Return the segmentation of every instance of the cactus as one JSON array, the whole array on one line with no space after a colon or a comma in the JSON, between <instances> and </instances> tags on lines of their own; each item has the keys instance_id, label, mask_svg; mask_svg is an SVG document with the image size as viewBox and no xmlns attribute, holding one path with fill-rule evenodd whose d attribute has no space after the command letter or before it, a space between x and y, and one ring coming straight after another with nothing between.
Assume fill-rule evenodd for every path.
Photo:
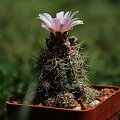
<instances>
[{"instance_id":1,"label":"cactus","mask_svg":"<svg viewBox=\"0 0 120 120\"><path fill-rule=\"evenodd\" d=\"M69 15L70 21L68 18L69 22L70 23L74 22L74 24L69 24L68 28L67 26L66 26L68 30L64 29L59 30L57 29L63 26L56 27L52 29L48 26L50 26L49 21L50 23L51 17L47 13L41 14L39 14L39 19L43 20L45 24L42 24L43 27L49 31L50 31L50 36L46 39L46 43L47 49L42 51L39 56L35 66L36 71L37 69L38 77L38 83L37 87L35 91L34 104L37 104L42 103L43 105L56 107L60 107L71 108L72 105L79 95L81 99L82 104L87 104L87 105L92 101L96 99L96 95L98 94L98 91L90 87L89 82L89 77L87 69L86 59L84 55L83 50L80 43L79 45L77 42L77 38L73 36L72 37L68 37L68 32L71 27L73 27L78 24L82 24L83 22L79 20L75 19L73 21L72 17L76 14L72 14L68 12L64 15L63 14L62 12L58 13L57 16L58 18L60 15L66 16ZM48 25L45 20L45 19L49 20ZM66 20L61 19L64 21ZM49 19L46 18L49 17Z\"/></svg>"}]
</instances>

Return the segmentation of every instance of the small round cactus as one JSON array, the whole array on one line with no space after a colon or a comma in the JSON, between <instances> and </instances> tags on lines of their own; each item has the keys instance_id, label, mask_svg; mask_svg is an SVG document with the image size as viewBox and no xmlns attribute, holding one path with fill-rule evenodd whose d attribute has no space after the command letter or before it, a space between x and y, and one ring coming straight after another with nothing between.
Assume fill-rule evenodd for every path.
<instances>
[{"instance_id":1,"label":"small round cactus","mask_svg":"<svg viewBox=\"0 0 120 120\"><path fill-rule=\"evenodd\" d=\"M65 108L71 108L71 107L74 102L74 95L71 93L66 93L62 94L64 93L59 93L57 96L56 100L58 103L58 107Z\"/></svg>"}]
</instances>

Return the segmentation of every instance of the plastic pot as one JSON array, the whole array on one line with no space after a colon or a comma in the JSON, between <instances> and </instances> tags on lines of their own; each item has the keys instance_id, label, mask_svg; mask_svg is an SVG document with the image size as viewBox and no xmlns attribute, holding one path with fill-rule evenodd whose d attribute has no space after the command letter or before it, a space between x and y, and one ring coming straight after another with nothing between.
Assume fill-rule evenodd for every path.
<instances>
[{"instance_id":1,"label":"plastic pot","mask_svg":"<svg viewBox=\"0 0 120 120\"><path fill-rule=\"evenodd\" d=\"M40 107L33 105L29 105L19 104L11 103L8 101L6 102L7 108L7 110L8 120L118 120L118 113L120 109L120 87L112 86L111 87L105 86L101 86L93 85L94 88L99 90L105 88L111 88L116 90L116 93L111 96L107 99L99 104L95 107L88 110L84 110L76 111L70 109L58 108L49 107L41 106Z\"/></svg>"}]
</instances>

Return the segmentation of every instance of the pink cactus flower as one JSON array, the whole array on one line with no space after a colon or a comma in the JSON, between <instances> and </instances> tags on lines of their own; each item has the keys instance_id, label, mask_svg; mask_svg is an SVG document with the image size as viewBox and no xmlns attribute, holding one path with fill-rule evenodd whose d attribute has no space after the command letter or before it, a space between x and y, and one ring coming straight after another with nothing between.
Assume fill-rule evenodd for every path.
<instances>
[{"instance_id":1,"label":"pink cactus flower","mask_svg":"<svg viewBox=\"0 0 120 120\"><path fill-rule=\"evenodd\" d=\"M66 12L65 14L63 10L62 12L60 12L56 14L56 18L52 18L50 14L46 13L40 14L39 15L37 18L43 21L42 25L41 23L41 26L51 33L55 34L56 32L60 32L62 33L70 31L73 27L80 24L84 24L83 21L79 20L79 18L73 18L78 11L71 13L73 12Z\"/></svg>"}]
</instances>

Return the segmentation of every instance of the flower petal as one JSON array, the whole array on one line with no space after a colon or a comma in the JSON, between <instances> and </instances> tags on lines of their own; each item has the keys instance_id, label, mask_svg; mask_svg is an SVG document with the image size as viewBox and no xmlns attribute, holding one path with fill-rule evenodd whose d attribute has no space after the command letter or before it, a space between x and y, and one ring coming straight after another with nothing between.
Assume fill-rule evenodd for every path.
<instances>
[{"instance_id":1,"label":"flower petal","mask_svg":"<svg viewBox=\"0 0 120 120\"><path fill-rule=\"evenodd\" d=\"M77 20L73 22L69 25L68 29L70 29L77 25L82 24L84 24L83 21L79 20Z\"/></svg>"},{"instance_id":2,"label":"flower petal","mask_svg":"<svg viewBox=\"0 0 120 120\"><path fill-rule=\"evenodd\" d=\"M50 15L47 13L43 13L43 15L45 15L47 19L51 22L52 22L52 18L51 15Z\"/></svg>"},{"instance_id":3,"label":"flower petal","mask_svg":"<svg viewBox=\"0 0 120 120\"><path fill-rule=\"evenodd\" d=\"M64 19L69 18L69 11L65 13L64 18Z\"/></svg>"},{"instance_id":4,"label":"flower petal","mask_svg":"<svg viewBox=\"0 0 120 120\"><path fill-rule=\"evenodd\" d=\"M61 25L62 25L59 20L55 18L54 21L54 27L55 31L60 32L61 32Z\"/></svg>"},{"instance_id":5,"label":"flower petal","mask_svg":"<svg viewBox=\"0 0 120 120\"><path fill-rule=\"evenodd\" d=\"M41 23L41 26L47 30L48 32L49 30L48 26L43 23Z\"/></svg>"},{"instance_id":6,"label":"flower petal","mask_svg":"<svg viewBox=\"0 0 120 120\"><path fill-rule=\"evenodd\" d=\"M71 20L67 19L66 22L62 28L62 31L69 31L70 29L69 28L72 23L77 20L79 20L79 18L74 18Z\"/></svg>"},{"instance_id":7,"label":"flower petal","mask_svg":"<svg viewBox=\"0 0 120 120\"><path fill-rule=\"evenodd\" d=\"M38 20L39 19L41 19L47 26L51 28L52 26L51 22L50 22L49 18L48 18L44 15L43 14L39 14Z\"/></svg>"},{"instance_id":8,"label":"flower petal","mask_svg":"<svg viewBox=\"0 0 120 120\"><path fill-rule=\"evenodd\" d=\"M59 19L63 18L64 14L64 11L60 12L56 14L56 18Z\"/></svg>"},{"instance_id":9,"label":"flower petal","mask_svg":"<svg viewBox=\"0 0 120 120\"><path fill-rule=\"evenodd\" d=\"M76 11L73 13L72 14L70 17L71 20L79 11Z\"/></svg>"},{"instance_id":10,"label":"flower petal","mask_svg":"<svg viewBox=\"0 0 120 120\"><path fill-rule=\"evenodd\" d=\"M84 24L83 21L79 20L77 20L73 22L72 21L71 26L75 27L74 26L81 24Z\"/></svg>"}]
</instances>

